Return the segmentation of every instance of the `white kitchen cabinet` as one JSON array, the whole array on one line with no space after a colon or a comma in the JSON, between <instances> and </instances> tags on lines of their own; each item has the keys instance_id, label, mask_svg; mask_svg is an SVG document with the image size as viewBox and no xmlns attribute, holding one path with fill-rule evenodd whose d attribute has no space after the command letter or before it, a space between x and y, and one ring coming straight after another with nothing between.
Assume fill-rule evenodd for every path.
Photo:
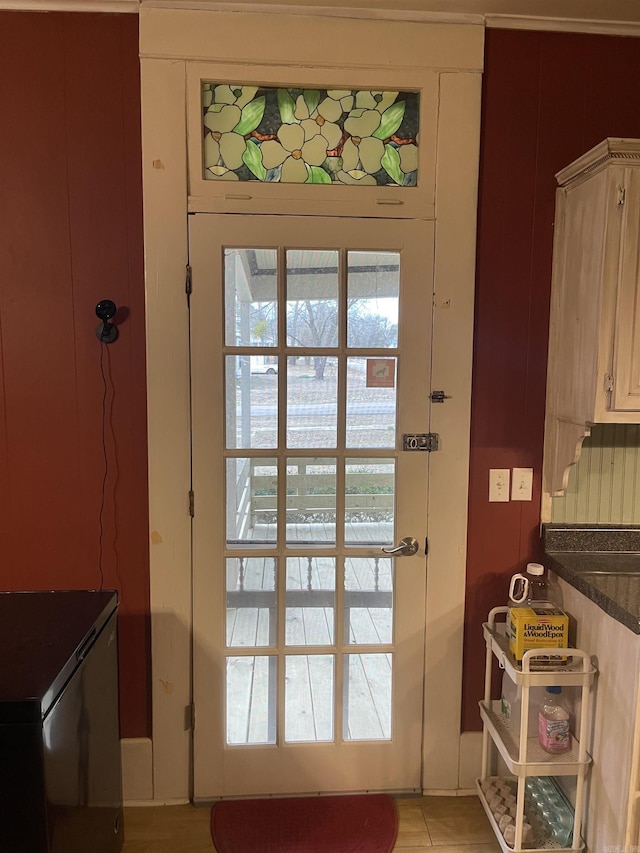
<instances>
[{"instance_id":1,"label":"white kitchen cabinet","mask_svg":"<svg viewBox=\"0 0 640 853\"><path fill-rule=\"evenodd\" d=\"M486 646L485 693L480 705L483 729L482 771L477 783L478 794L504 853L515 850L539 851L562 847L554 839L543 815L543 806L536 806L527 793L527 780L533 777L575 777L575 797L571 846L563 849L578 851L585 847L580 834L584 805L585 783L592 757L587 750L593 682L595 669L588 653L575 649L540 649L526 652L520 665L515 662L510 652L505 630L506 624L495 617L508 617L508 607L496 607L489 613L489 621L483 625ZM536 737L528 737L529 703L529 690L534 687L545 687L551 685L579 688L581 692L570 751L552 755L543 750ZM495 776L498 754L501 759L504 774L495 777L512 785L516 793L515 841L513 847L506 843L486 794L484 781ZM495 657L511 681L522 688L521 716L519 720L506 720L500 710L500 701L491 700L492 665ZM563 665L541 665L539 655L565 654L571 658ZM524 847L522 841L524 820L533 825L535 840Z\"/></svg>"},{"instance_id":2,"label":"white kitchen cabinet","mask_svg":"<svg viewBox=\"0 0 640 853\"><path fill-rule=\"evenodd\" d=\"M550 497L566 489L570 466L578 459L582 443L593 423L638 423L640 417L640 140L609 138L557 174L556 205L547 389L543 491L550 511Z\"/></svg>"}]
</instances>

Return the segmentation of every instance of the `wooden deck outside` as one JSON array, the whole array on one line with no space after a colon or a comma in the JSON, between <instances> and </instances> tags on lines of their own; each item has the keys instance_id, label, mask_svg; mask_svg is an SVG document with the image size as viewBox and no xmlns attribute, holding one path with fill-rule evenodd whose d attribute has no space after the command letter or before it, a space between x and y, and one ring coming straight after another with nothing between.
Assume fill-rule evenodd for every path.
<instances>
[{"instance_id":1,"label":"wooden deck outside","mask_svg":"<svg viewBox=\"0 0 640 853\"><path fill-rule=\"evenodd\" d=\"M335 736L334 718L336 617L335 610L335 557L315 556L312 548L308 555L287 558L286 579L285 647L293 653L285 655L285 741L292 742L331 741ZM265 653L277 643L276 557L249 555L227 560L227 642L229 649L227 672L227 740L229 744L274 743L276 738L277 655ZM343 730L345 739L388 739L391 735L391 723L393 560L387 556L353 557L346 554L343 622L344 642L350 646L343 660ZM310 522L287 526L288 541L321 543L335 538L330 526ZM384 522L377 524L349 524L348 541L371 544L389 541L392 525ZM256 524L252 532L257 541L273 541L274 532L269 525ZM258 653L246 655L247 649L254 649ZM359 646L366 646L366 652L357 652Z\"/></svg>"}]
</instances>

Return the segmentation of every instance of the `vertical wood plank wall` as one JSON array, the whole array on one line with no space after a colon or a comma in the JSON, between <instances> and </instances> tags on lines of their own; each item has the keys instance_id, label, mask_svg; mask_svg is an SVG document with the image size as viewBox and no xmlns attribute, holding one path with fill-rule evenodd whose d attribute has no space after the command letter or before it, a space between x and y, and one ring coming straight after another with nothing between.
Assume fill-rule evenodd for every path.
<instances>
[{"instance_id":1,"label":"vertical wood plank wall","mask_svg":"<svg viewBox=\"0 0 640 853\"><path fill-rule=\"evenodd\" d=\"M584 442L579 461L571 468L566 494L552 499L552 522L603 524L640 524L640 424L597 424L592 427L591 434Z\"/></svg>"},{"instance_id":2,"label":"vertical wood plank wall","mask_svg":"<svg viewBox=\"0 0 640 853\"><path fill-rule=\"evenodd\" d=\"M150 736L150 653L146 403L138 23L136 15L0 12L0 401L0 590L116 587L120 598L119 624L121 736ZM106 297L119 305L120 338L107 348L97 340L95 305ZM103 452L103 398L106 411L104 434L108 472ZM102 576L100 570L100 537L102 541ZM108 391L104 399L102 370Z\"/></svg>"},{"instance_id":3,"label":"vertical wood plank wall","mask_svg":"<svg viewBox=\"0 0 640 853\"><path fill-rule=\"evenodd\" d=\"M106 585L120 590L122 736L150 735L148 515L146 484L146 440L137 24L136 16L53 13L0 12L0 107L3 117L0 156L0 589L93 587L99 584L97 549L103 464L101 438L102 384L93 310L98 299L109 297L128 310L119 341L108 350L109 404L114 403L106 440L112 461L106 491L103 565ZM480 729L477 704L482 692L483 653L479 627L490 607L504 600L508 576L539 553L539 510L555 173L606 136L640 137L637 82L640 77L640 39L604 36L488 30L484 86L471 442L463 730ZM534 494L532 503L488 504L489 467L534 467ZM615 454L624 451L621 519L636 519L639 507L632 500L630 435L615 438ZM595 478L594 445L577 473L580 493L554 508L554 518L587 510L582 484ZM599 513L621 475L614 473L611 486L600 485ZM608 469L604 445L597 464Z\"/></svg>"},{"instance_id":4,"label":"vertical wood plank wall","mask_svg":"<svg viewBox=\"0 0 640 853\"><path fill-rule=\"evenodd\" d=\"M484 650L481 640L481 624L490 608L505 601L509 576L531 559L541 558L539 530L542 456L554 207L555 173L607 136L640 137L640 112L637 108L637 81L640 77L640 38L491 29L487 31L483 93L472 415L462 731L480 729L477 701L481 698ZM488 503L488 474L489 468L534 467L533 501L529 502Z\"/></svg>"}]
</instances>

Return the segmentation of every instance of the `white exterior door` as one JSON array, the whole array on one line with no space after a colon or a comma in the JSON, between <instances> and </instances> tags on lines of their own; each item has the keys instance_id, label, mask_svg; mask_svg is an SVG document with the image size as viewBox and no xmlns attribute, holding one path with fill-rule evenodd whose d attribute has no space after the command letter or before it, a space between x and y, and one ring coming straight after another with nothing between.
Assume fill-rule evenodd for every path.
<instances>
[{"instance_id":1,"label":"white exterior door","mask_svg":"<svg viewBox=\"0 0 640 853\"><path fill-rule=\"evenodd\" d=\"M194 797L201 800L217 796L367 790L420 790L425 641L428 452L403 449L403 435L425 433L428 429L433 279L433 223L361 219L199 214L190 216L191 312L194 526ZM415 539L413 555L387 554L407 536Z\"/></svg>"}]
</instances>

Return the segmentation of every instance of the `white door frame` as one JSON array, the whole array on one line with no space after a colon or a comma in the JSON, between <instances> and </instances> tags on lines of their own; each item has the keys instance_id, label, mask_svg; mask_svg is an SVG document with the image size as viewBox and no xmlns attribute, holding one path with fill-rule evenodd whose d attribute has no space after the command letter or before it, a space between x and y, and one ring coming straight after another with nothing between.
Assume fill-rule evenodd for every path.
<instances>
[{"instance_id":1,"label":"white door frame","mask_svg":"<svg viewBox=\"0 0 640 853\"><path fill-rule=\"evenodd\" d=\"M211 62L211 55L234 66L249 81L255 72L256 56L285 85L316 68L316 80L338 81L330 60L337 54L346 58L338 74L345 85L351 73L368 79L371 88L384 88L386 78L405 79L407 88L421 88L436 71L438 87L437 133L432 154L436 198L424 199L424 218L436 218L435 290L432 388L447 392L446 404L433 406L429 430L440 434L440 450L430 456L430 492L429 519L430 541L427 611L426 673L423 784L425 791L455 791L459 785L460 730L474 284L483 25L346 19L298 14L243 13L241 28L234 12L166 9L143 5L140 13L147 341L150 527L150 566L152 629L153 793L156 802L186 801L191 793L191 738L190 733L192 620L191 525L187 502L190 480L188 323L184 281L188 255L187 210L210 209L210 202L189 196L186 115L188 66L193 62ZM252 212L251 201L227 198L226 212ZM402 45L402 67L382 63L386 43L392 57ZM359 34L364 26L371 42L355 41L352 26ZM380 215L373 202L362 215ZM283 64L285 46L291 50L290 60Z\"/></svg>"}]
</instances>

